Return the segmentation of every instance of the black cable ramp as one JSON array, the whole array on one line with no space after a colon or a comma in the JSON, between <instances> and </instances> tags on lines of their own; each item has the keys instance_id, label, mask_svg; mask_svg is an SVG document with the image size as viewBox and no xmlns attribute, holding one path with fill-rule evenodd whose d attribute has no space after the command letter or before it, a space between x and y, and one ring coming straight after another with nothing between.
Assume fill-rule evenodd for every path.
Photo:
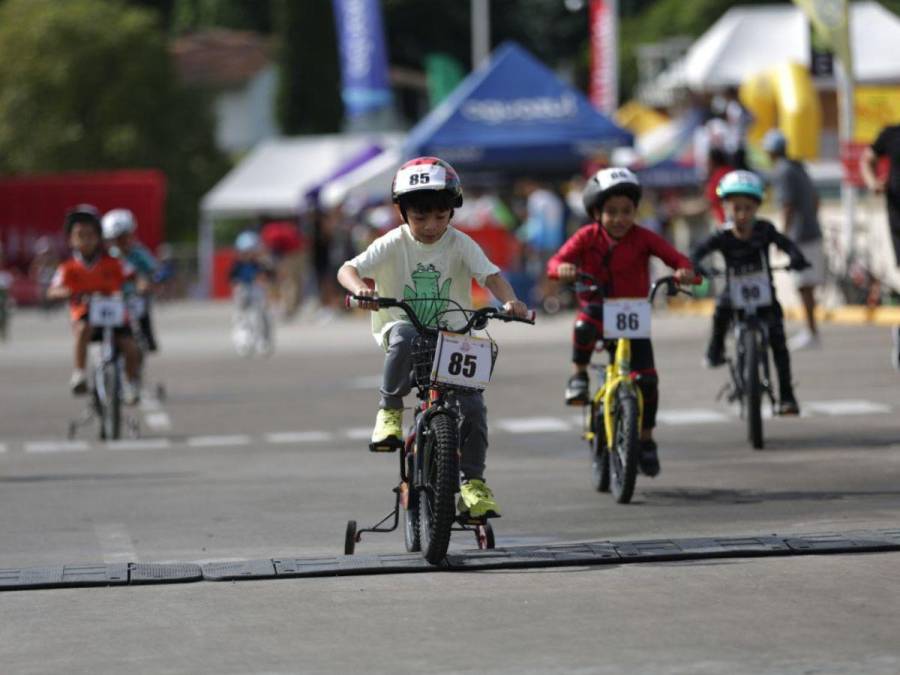
<instances>
[{"instance_id":1,"label":"black cable ramp","mask_svg":"<svg viewBox=\"0 0 900 675\"><path fill-rule=\"evenodd\" d=\"M442 566L429 565L418 553L374 554L292 557L204 563L124 563L70 564L0 569L0 591L85 587L183 583L203 581L230 581L286 578L307 578L362 575L529 568L632 564L648 562L805 555L844 554L900 551L900 528L800 534L678 538L629 541L599 541L504 547L486 550L451 550Z\"/></svg>"}]
</instances>

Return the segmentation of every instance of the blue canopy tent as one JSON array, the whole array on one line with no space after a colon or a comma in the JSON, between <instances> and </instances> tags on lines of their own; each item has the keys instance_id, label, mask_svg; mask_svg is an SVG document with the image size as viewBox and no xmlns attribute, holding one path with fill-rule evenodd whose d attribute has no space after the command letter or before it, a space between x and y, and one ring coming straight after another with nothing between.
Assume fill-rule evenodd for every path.
<instances>
[{"instance_id":1,"label":"blue canopy tent","mask_svg":"<svg viewBox=\"0 0 900 675\"><path fill-rule=\"evenodd\" d=\"M560 79L548 68L516 43L506 42L494 52L490 61L469 75L448 98L411 130L404 144L404 156L435 155L446 159L459 168L471 170L551 171L556 170L575 171L587 159L614 147L633 144L633 135L594 109L583 94Z\"/></svg>"}]
</instances>

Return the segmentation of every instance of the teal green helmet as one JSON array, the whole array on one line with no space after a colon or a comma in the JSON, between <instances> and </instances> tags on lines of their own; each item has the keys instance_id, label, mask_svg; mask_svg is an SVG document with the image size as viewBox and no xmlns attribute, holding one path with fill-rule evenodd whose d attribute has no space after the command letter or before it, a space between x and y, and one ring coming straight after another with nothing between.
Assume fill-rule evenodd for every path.
<instances>
[{"instance_id":1,"label":"teal green helmet","mask_svg":"<svg viewBox=\"0 0 900 675\"><path fill-rule=\"evenodd\" d=\"M717 196L724 199L730 196L740 195L749 197L761 202L764 196L764 185L761 179L754 172L743 170L735 170L724 175L718 184L716 191Z\"/></svg>"}]
</instances>

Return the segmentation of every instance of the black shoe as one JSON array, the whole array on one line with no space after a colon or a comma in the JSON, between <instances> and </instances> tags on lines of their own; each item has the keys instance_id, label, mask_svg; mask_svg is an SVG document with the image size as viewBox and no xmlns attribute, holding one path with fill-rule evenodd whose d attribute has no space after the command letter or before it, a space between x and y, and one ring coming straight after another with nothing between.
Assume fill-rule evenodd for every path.
<instances>
[{"instance_id":1,"label":"black shoe","mask_svg":"<svg viewBox=\"0 0 900 675\"><path fill-rule=\"evenodd\" d=\"M587 405L589 398L589 378L587 373L577 373L569 378L565 392L565 401L566 405L575 406Z\"/></svg>"},{"instance_id":2,"label":"black shoe","mask_svg":"<svg viewBox=\"0 0 900 675\"><path fill-rule=\"evenodd\" d=\"M654 477L660 473L660 466L657 449L657 444L652 440L646 441L640 441L640 454L638 467L643 474L649 477Z\"/></svg>"},{"instance_id":3,"label":"black shoe","mask_svg":"<svg viewBox=\"0 0 900 675\"><path fill-rule=\"evenodd\" d=\"M704 358L704 366L709 369L717 368L725 364L727 362L722 351L709 350Z\"/></svg>"},{"instance_id":4,"label":"black shoe","mask_svg":"<svg viewBox=\"0 0 900 675\"><path fill-rule=\"evenodd\" d=\"M780 416L798 416L800 413L799 406L793 395L785 397L785 396L782 397L777 408L777 414Z\"/></svg>"}]
</instances>

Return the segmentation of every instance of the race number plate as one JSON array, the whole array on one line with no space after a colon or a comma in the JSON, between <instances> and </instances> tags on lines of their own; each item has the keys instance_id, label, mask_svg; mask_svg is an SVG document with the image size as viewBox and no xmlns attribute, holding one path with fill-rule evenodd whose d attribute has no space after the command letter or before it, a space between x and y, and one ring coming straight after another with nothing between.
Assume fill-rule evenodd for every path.
<instances>
[{"instance_id":1,"label":"race number plate","mask_svg":"<svg viewBox=\"0 0 900 675\"><path fill-rule=\"evenodd\" d=\"M604 300L603 307L603 326L605 338L649 338L651 326L651 308L648 300L640 298L618 298Z\"/></svg>"},{"instance_id":2,"label":"race number plate","mask_svg":"<svg viewBox=\"0 0 900 675\"><path fill-rule=\"evenodd\" d=\"M485 389L490 380L492 367L492 345L491 340L446 332L441 332L438 337L432 369L432 380L441 383L478 389Z\"/></svg>"},{"instance_id":3,"label":"race number plate","mask_svg":"<svg viewBox=\"0 0 900 675\"><path fill-rule=\"evenodd\" d=\"M772 304L772 289L768 274L764 271L756 272L732 276L729 283L732 303L735 308L746 310L761 307L766 307Z\"/></svg>"},{"instance_id":4,"label":"race number plate","mask_svg":"<svg viewBox=\"0 0 900 675\"><path fill-rule=\"evenodd\" d=\"M89 322L91 326L110 327L116 327L124 325L125 321L125 306L123 300L120 298L97 296L92 296L89 307Z\"/></svg>"}]
</instances>

